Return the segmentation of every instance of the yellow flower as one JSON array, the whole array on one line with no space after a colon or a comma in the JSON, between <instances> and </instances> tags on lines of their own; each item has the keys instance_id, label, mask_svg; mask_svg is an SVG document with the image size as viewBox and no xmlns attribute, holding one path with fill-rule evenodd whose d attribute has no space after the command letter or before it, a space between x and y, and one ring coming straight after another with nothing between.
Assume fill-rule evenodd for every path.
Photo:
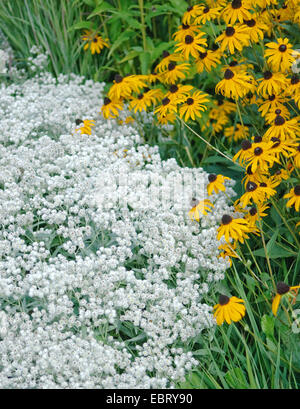
<instances>
[{"instance_id":1,"label":"yellow flower","mask_svg":"<svg viewBox=\"0 0 300 409\"><path fill-rule=\"evenodd\" d=\"M176 119L176 114L175 116L174 112L169 112L171 113L166 113L159 115L158 115L157 119L159 124L160 123L161 125L165 125L169 123L174 123Z\"/></svg>"},{"instance_id":2,"label":"yellow flower","mask_svg":"<svg viewBox=\"0 0 300 409\"><path fill-rule=\"evenodd\" d=\"M225 259L227 257L229 258L229 262L231 267L232 263L231 257L238 258L238 256L235 250L236 250L236 242L232 243L234 244L229 244L227 243L223 244L218 247L219 250L223 250L219 255L218 257L220 258L221 257Z\"/></svg>"},{"instance_id":3,"label":"yellow flower","mask_svg":"<svg viewBox=\"0 0 300 409\"><path fill-rule=\"evenodd\" d=\"M199 52L198 57L195 62L196 64L198 74L199 73L200 73L205 69L208 73L220 63L220 57L214 52L210 50L206 50L205 52Z\"/></svg>"},{"instance_id":4,"label":"yellow flower","mask_svg":"<svg viewBox=\"0 0 300 409\"><path fill-rule=\"evenodd\" d=\"M161 73L166 70L168 66L171 62L176 62L184 60L180 54L171 54L167 51L165 49L162 54L162 60L155 68L155 72L157 72Z\"/></svg>"},{"instance_id":5,"label":"yellow flower","mask_svg":"<svg viewBox=\"0 0 300 409\"><path fill-rule=\"evenodd\" d=\"M273 145L272 142L260 142L258 143L254 143L251 148L249 154L247 158L247 162L251 165L252 172L255 173L257 169L261 170L262 172L266 172L269 168L273 166L274 162L280 162L276 157L274 150L272 150Z\"/></svg>"},{"instance_id":6,"label":"yellow flower","mask_svg":"<svg viewBox=\"0 0 300 409\"><path fill-rule=\"evenodd\" d=\"M287 202L286 207L288 208L293 206L294 205L296 211L299 212L300 206L300 185L297 185L293 188L292 188L288 194L284 195L284 198L291 199Z\"/></svg>"},{"instance_id":7,"label":"yellow flower","mask_svg":"<svg viewBox=\"0 0 300 409\"><path fill-rule=\"evenodd\" d=\"M102 114L104 118L108 119L109 118L115 118L119 116L119 114L118 110L122 110L123 108L123 104L121 100L111 100L110 98L106 97L104 99L104 103L101 109Z\"/></svg>"},{"instance_id":8,"label":"yellow flower","mask_svg":"<svg viewBox=\"0 0 300 409\"><path fill-rule=\"evenodd\" d=\"M193 198L191 202L192 209L188 213L191 220L194 220L199 222L200 218L200 213L206 216L208 211L211 212L211 206L213 209L214 205L207 199L205 199L201 201L196 200L198 199Z\"/></svg>"},{"instance_id":9,"label":"yellow flower","mask_svg":"<svg viewBox=\"0 0 300 409\"><path fill-rule=\"evenodd\" d=\"M146 87L146 83L144 81L146 78L146 76L130 75L131 76L122 77L121 75L117 74L114 79L113 84L110 89L108 93L108 97L112 100L119 100L122 98L129 98L133 92L138 92L144 87Z\"/></svg>"},{"instance_id":10,"label":"yellow flower","mask_svg":"<svg viewBox=\"0 0 300 409\"><path fill-rule=\"evenodd\" d=\"M250 38L247 27L243 26L235 26L237 27L228 26L224 32L216 38L216 42L221 42L220 50L224 52L228 48L231 54L234 54L235 50L242 51L243 47L248 45Z\"/></svg>"},{"instance_id":11,"label":"yellow flower","mask_svg":"<svg viewBox=\"0 0 300 409\"><path fill-rule=\"evenodd\" d=\"M293 118L290 120L285 120L281 115L277 115L274 121L274 124L268 129L264 135L264 139L267 140L272 137L274 137L278 138L282 140L289 139L296 139L296 135L300 135L300 130L298 124L298 120L297 118Z\"/></svg>"},{"instance_id":12,"label":"yellow flower","mask_svg":"<svg viewBox=\"0 0 300 409\"><path fill-rule=\"evenodd\" d=\"M81 127L77 128L76 130L81 132L81 134L91 135L91 127L95 126L95 121L93 120L85 120L77 119L76 121L76 125L78 125L82 124Z\"/></svg>"},{"instance_id":13,"label":"yellow flower","mask_svg":"<svg viewBox=\"0 0 300 409\"><path fill-rule=\"evenodd\" d=\"M244 139L241 144L241 148L236 154L233 158L233 161L235 161L239 160L239 162L241 165L246 161L248 160L250 155L252 144L250 140Z\"/></svg>"},{"instance_id":14,"label":"yellow flower","mask_svg":"<svg viewBox=\"0 0 300 409\"><path fill-rule=\"evenodd\" d=\"M190 85L172 84L169 89L168 93L166 95L167 99L168 97L172 103L174 103L178 104L185 101L190 95L189 92L194 88Z\"/></svg>"},{"instance_id":15,"label":"yellow flower","mask_svg":"<svg viewBox=\"0 0 300 409\"><path fill-rule=\"evenodd\" d=\"M176 83L179 79L184 79L190 67L189 63L185 63L178 65L177 66L176 62L170 62L168 66L166 72L165 70L162 74L162 80L163 82L168 84L172 84Z\"/></svg>"},{"instance_id":16,"label":"yellow flower","mask_svg":"<svg viewBox=\"0 0 300 409\"><path fill-rule=\"evenodd\" d=\"M256 43L257 43L264 38L264 31L268 31L268 26L259 19L258 15L252 15L250 20L244 20L244 25L248 28L247 33L249 34L250 40L251 42Z\"/></svg>"},{"instance_id":17,"label":"yellow flower","mask_svg":"<svg viewBox=\"0 0 300 409\"><path fill-rule=\"evenodd\" d=\"M201 91L195 91L191 96L187 98L185 102L180 108L179 112L180 118L184 118L185 122L186 121L190 118L192 118L192 120L195 120L195 117L201 117L201 110L202 112L208 109L207 108L207 107L204 103L209 101L208 96L208 94L204 93Z\"/></svg>"},{"instance_id":18,"label":"yellow flower","mask_svg":"<svg viewBox=\"0 0 300 409\"><path fill-rule=\"evenodd\" d=\"M85 30L85 35L82 36L82 40L86 42L87 42L84 46L85 51L90 48L92 54L95 54L95 51L98 55L104 47L109 47L108 40L108 39L105 40L100 36L99 35L87 30Z\"/></svg>"},{"instance_id":19,"label":"yellow flower","mask_svg":"<svg viewBox=\"0 0 300 409\"><path fill-rule=\"evenodd\" d=\"M217 84L215 89L217 93L220 93L226 97L236 99L244 97L248 92L254 90L254 79L244 72L242 73L234 73L231 69L227 69L224 74L224 79Z\"/></svg>"},{"instance_id":20,"label":"yellow flower","mask_svg":"<svg viewBox=\"0 0 300 409\"><path fill-rule=\"evenodd\" d=\"M176 42L180 42L184 41L186 35L191 35L193 36L199 32L199 28L197 25L181 24L183 25L179 26L179 30L173 34L174 39Z\"/></svg>"},{"instance_id":21,"label":"yellow flower","mask_svg":"<svg viewBox=\"0 0 300 409\"><path fill-rule=\"evenodd\" d=\"M282 297L283 296L291 291L294 291L299 289L300 287L300 285L291 287L285 283L283 282L278 282L276 286L277 293L276 294L272 302L272 311L275 316L277 315L278 308Z\"/></svg>"},{"instance_id":22,"label":"yellow flower","mask_svg":"<svg viewBox=\"0 0 300 409\"><path fill-rule=\"evenodd\" d=\"M175 113L177 110L177 106L169 98L165 97L162 101L162 105L161 105L155 109L154 113L159 115L159 117L163 117L168 114L173 113Z\"/></svg>"},{"instance_id":23,"label":"yellow flower","mask_svg":"<svg viewBox=\"0 0 300 409\"><path fill-rule=\"evenodd\" d=\"M261 114L264 117L270 110L283 109L286 107L282 104L285 102L285 98L281 96L274 94L269 96L268 95L268 99L264 101L262 100L258 100L257 102L259 107L258 110Z\"/></svg>"},{"instance_id":24,"label":"yellow flower","mask_svg":"<svg viewBox=\"0 0 300 409\"><path fill-rule=\"evenodd\" d=\"M134 110L135 114L138 111L143 111L141 110L147 111L147 107L149 107L153 104L156 104L158 100L162 100L163 94L162 90L158 89L154 89L150 90L149 88L144 88L144 92L139 94L137 98L133 98L130 102L129 107L130 110Z\"/></svg>"},{"instance_id":25,"label":"yellow flower","mask_svg":"<svg viewBox=\"0 0 300 409\"><path fill-rule=\"evenodd\" d=\"M292 46L287 38L283 39L282 38L278 38L277 42L270 42L265 45L270 49L266 50L264 55L270 65L275 72L281 71L284 72L290 69L292 64L295 59L292 55L293 53Z\"/></svg>"},{"instance_id":26,"label":"yellow flower","mask_svg":"<svg viewBox=\"0 0 300 409\"><path fill-rule=\"evenodd\" d=\"M201 5L195 5L187 8L187 9L183 16L182 21L185 24L190 24L192 20L200 14L203 8L203 6Z\"/></svg>"},{"instance_id":27,"label":"yellow flower","mask_svg":"<svg viewBox=\"0 0 300 409\"><path fill-rule=\"evenodd\" d=\"M232 321L237 322L241 320L245 316L246 310L244 305L244 300L238 298L234 296L230 297L224 295L220 295L219 299L219 303L214 306L214 315L216 319L217 325L222 325L225 320L230 325Z\"/></svg>"},{"instance_id":28,"label":"yellow flower","mask_svg":"<svg viewBox=\"0 0 300 409\"><path fill-rule=\"evenodd\" d=\"M207 191L209 196L214 192L217 193L220 191L225 191L225 185L224 187L225 180L229 180L231 179L220 174L219 175L213 174L209 174L208 177L209 183L207 187Z\"/></svg>"},{"instance_id":29,"label":"yellow flower","mask_svg":"<svg viewBox=\"0 0 300 409\"><path fill-rule=\"evenodd\" d=\"M298 144L298 145L295 150L295 151L291 156L293 159L294 165L298 168L300 168L300 144Z\"/></svg>"},{"instance_id":30,"label":"yellow flower","mask_svg":"<svg viewBox=\"0 0 300 409\"><path fill-rule=\"evenodd\" d=\"M225 128L224 133L225 137L226 136L230 142L234 141L235 142L239 142L237 141L242 140L245 138L249 137L249 128L240 124L236 124L235 126L230 126L232 127Z\"/></svg>"},{"instance_id":31,"label":"yellow flower","mask_svg":"<svg viewBox=\"0 0 300 409\"><path fill-rule=\"evenodd\" d=\"M248 238L247 234L249 231L248 223L245 219L239 218L233 219L230 215L224 214L221 221L222 223L218 229L218 233L217 238L219 240L224 236L227 243L230 243L230 239L232 239L244 243L244 239Z\"/></svg>"},{"instance_id":32,"label":"yellow flower","mask_svg":"<svg viewBox=\"0 0 300 409\"><path fill-rule=\"evenodd\" d=\"M266 199L276 194L276 190L274 189L269 185L265 182L262 182L259 184L253 181L249 181L246 185L246 192L241 196L240 201L242 207L246 207L250 202L254 202L255 204L259 204L263 203Z\"/></svg>"},{"instance_id":33,"label":"yellow flower","mask_svg":"<svg viewBox=\"0 0 300 409\"><path fill-rule=\"evenodd\" d=\"M196 17L194 23L198 25L203 24L204 24L208 21L210 21L216 19L218 16L219 18L221 8L220 7L210 8L207 5L205 8L204 7L200 13L199 11L199 16Z\"/></svg>"},{"instance_id":34,"label":"yellow flower","mask_svg":"<svg viewBox=\"0 0 300 409\"><path fill-rule=\"evenodd\" d=\"M259 93L265 97L273 95L279 95L282 90L286 88L287 84L286 78L285 77L282 73L278 72L279 73L273 73L267 70L264 74L263 78L258 79L259 85L257 91Z\"/></svg>"},{"instance_id":35,"label":"yellow flower","mask_svg":"<svg viewBox=\"0 0 300 409\"><path fill-rule=\"evenodd\" d=\"M222 13L222 17L226 24L234 24L237 20L242 23L245 20L250 20L252 16L250 12L249 11L251 8L251 2L247 0L234 0L229 4L225 8Z\"/></svg>"},{"instance_id":36,"label":"yellow flower","mask_svg":"<svg viewBox=\"0 0 300 409\"><path fill-rule=\"evenodd\" d=\"M205 48L203 48L203 46L207 46L207 41L205 38L201 38L206 34L202 32L201 32L195 36L191 35L186 35L184 39L180 42L175 50L175 52L181 53L186 60L188 60L190 55L191 54L194 58L198 58L198 53L201 52L205 52Z\"/></svg>"}]
</instances>

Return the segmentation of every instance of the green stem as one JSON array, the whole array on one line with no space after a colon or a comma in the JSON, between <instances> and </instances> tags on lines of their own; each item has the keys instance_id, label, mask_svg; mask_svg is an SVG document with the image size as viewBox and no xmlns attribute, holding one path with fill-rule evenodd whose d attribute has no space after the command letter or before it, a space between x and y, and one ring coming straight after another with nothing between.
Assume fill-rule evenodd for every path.
<instances>
[{"instance_id":1,"label":"green stem","mask_svg":"<svg viewBox=\"0 0 300 409\"><path fill-rule=\"evenodd\" d=\"M143 41L143 48L145 52L147 50L146 33L145 25L144 12L144 2L143 0L139 0L139 4L141 20L141 30Z\"/></svg>"}]
</instances>

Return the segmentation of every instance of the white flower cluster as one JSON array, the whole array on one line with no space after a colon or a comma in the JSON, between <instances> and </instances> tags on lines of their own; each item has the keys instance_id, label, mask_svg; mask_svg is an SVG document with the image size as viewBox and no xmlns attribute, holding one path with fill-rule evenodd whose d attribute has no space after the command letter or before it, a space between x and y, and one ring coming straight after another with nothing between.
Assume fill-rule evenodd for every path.
<instances>
[{"instance_id":1,"label":"white flower cluster","mask_svg":"<svg viewBox=\"0 0 300 409\"><path fill-rule=\"evenodd\" d=\"M69 79L62 75L56 80L47 73L18 85L2 86L0 96L0 388L173 388L197 363L186 342L215 324L211 306L204 302L224 275L229 262L218 257L217 226L224 212L231 212L223 193L213 197L214 211L197 223L189 220L187 214L193 194L200 199L205 197L207 174L201 169L181 169L174 160L162 161L156 147L143 146L135 126L119 126L116 121L106 121L99 115L104 85L73 76ZM91 137L76 131L75 119L97 119ZM233 195L232 182L228 181L227 195Z\"/></svg>"},{"instance_id":2,"label":"white flower cluster","mask_svg":"<svg viewBox=\"0 0 300 409\"><path fill-rule=\"evenodd\" d=\"M44 71L46 68L49 62L49 54L47 51L43 52L42 48L37 46L33 46L30 50L31 55L27 59L27 63L29 70L33 73L40 71Z\"/></svg>"}]
</instances>

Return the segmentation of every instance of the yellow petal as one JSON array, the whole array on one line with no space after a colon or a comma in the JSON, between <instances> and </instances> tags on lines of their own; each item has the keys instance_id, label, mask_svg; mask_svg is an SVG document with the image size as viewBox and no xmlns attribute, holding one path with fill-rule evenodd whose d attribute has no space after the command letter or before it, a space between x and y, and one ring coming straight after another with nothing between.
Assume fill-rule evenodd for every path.
<instances>
[{"instance_id":1,"label":"yellow petal","mask_svg":"<svg viewBox=\"0 0 300 409\"><path fill-rule=\"evenodd\" d=\"M280 294L276 294L276 295L273 300L272 305L272 311L275 316L277 315L277 312L281 298L281 295Z\"/></svg>"}]
</instances>

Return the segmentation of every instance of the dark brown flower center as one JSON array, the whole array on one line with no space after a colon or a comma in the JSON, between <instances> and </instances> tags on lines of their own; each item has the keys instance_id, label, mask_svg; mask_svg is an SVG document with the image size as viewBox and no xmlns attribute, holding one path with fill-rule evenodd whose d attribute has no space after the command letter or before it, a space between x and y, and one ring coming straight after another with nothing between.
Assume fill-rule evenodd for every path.
<instances>
[{"instance_id":1,"label":"dark brown flower center","mask_svg":"<svg viewBox=\"0 0 300 409\"><path fill-rule=\"evenodd\" d=\"M264 79L267 80L271 79L272 77L272 73L270 71L266 71L264 74Z\"/></svg>"},{"instance_id":2,"label":"dark brown flower center","mask_svg":"<svg viewBox=\"0 0 300 409\"><path fill-rule=\"evenodd\" d=\"M206 13L204 14L208 13L210 9L208 8L210 7L205 7L203 11L203 13Z\"/></svg>"},{"instance_id":3,"label":"dark brown flower center","mask_svg":"<svg viewBox=\"0 0 300 409\"><path fill-rule=\"evenodd\" d=\"M246 186L246 191L248 192L252 192L256 190L258 186L255 182L251 181L249 181Z\"/></svg>"},{"instance_id":4,"label":"dark brown flower center","mask_svg":"<svg viewBox=\"0 0 300 409\"><path fill-rule=\"evenodd\" d=\"M261 182L260 185L260 187L267 187L267 184L265 182Z\"/></svg>"},{"instance_id":5,"label":"dark brown flower center","mask_svg":"<svg viewBox=\"0 0 300 409\"><path fill-rule=\"evenodd\" d=\"M298 84L299 82L300 81L298 76L297 75L293 75L291 79L291 84L294 85Z\"/></svg>"},{"instance_id":6,"label":"dark brown flower center","mask_svg":"<svg viewBox=\"0 0 300 409\"><path fill-rule=\"evenodd\" d=\"M188 98L186 101L187 105L192 105L194 103L194 99L192 98Z\"/></svg>"},{"instance_id":7,"label":"dark brown flower center","mask_svg":"<svg viewBox=\"0 0 300 409\"><path fill-rule=\"evenodd\" d=\"M105 97L104 100L104 105L107 105L112 102L111 101L108 97Z\"/></svg>"},{"instance_id":8,"label":"dark brown flower center","mask_svg":"<svg viewBox=\"0 0 300 409\"><path fill-rule=\"evenodd\" d=\"M222 217L221 221L223 225L228 225L233 220L231 216L226 214Z\"/></svg>"},{"instance_id":9,"label":"dark brown flower center","mask_svg":"<svg viewBox=\"0 0 300 409\"><path fill-rule=\"evenodd\" d=\"M162 105L164 105L164 106L169 104L170 103L170 99L166 97L162 100Z\"/></svg>"},{"instance_id":10,"label":"dark brown flower center","mask_svg":"<svg viewBox=\"0 0 300 409\"><path fill-rule=\"evenodd\" d=\"M252 168L252 167L250 164L246 169L246 173L249 175L253 175Z\"/></svg>"},{"instance_id":11,"label":"dark brown flower center","mask_svg":"<svg viewBox=\"0 0 300 409\"><path fill-rule=\"evenodd\" d=\"M93 40L94 43L97 43L98 41L99 40L95 37Z\"/></svg>"},{"instance_id":12,"label":"dark brown flower center","mask_svg":"<svg viewBox=\"0 0 300 409\"><path fill-rule=\"evenodd\" d=\"M193 6L191 6L187 8L187 12L189 12L193 10Z\"/></svg>"},{"instance_id":13,"label":"dark brown flower center","mask_svg":"<svg viewBox=\"0 0 300 409\"><path fill-rule=\"evenodd\" d=\"M275 99L275 95L272 95L268 97L269 101L274 101Z\"/></svg>"},{"instance_id":14,"label":"dark brown flower center","mask_svg":"<svg viewBox=\"0 0 300 409\"><path fill-rule=\"evenodd\" d=\"M287 50L287 46L285 44L281 44L279 47L279 51L281 52L285 52Z\"/></svg>"},{"instance_id":15,"label":"dark brown flower center","mask_svg":"<svg viewBox=\"0 0 300 409\"><path fill-rule=\"evenodd\" d=\"M229 65L230 67L234 67L238 65L238 62L235 60L234 60L230 62Z\"/></svg>"},{"instance_id":16,"label":"dark brown flower center","mask_svg":"<svg viewBox=\"0 0 300 409\"><path fill-rule=\"evenodd\" d=\"M143 99L144 95L145 94L141 93L136 97L140 100Z\"/></svg>"},{"instance_id":17,"label":"dark brown flower center","mask_svg":"<svg viewBox=\"0 0 300 409\"><path fill-rule=\"evenodd\" d=\"M235 30L234 28L230 26L231 27L227 27L225 31L226 36L230 37L234 35L235 34Z\"/></svg>"},{"instance_id":18,"label":"dark brown flower center","mask_svg":"<svg viewBox=\"0 0 300 409\"><path fill-rule=\"evenodd\" d=\"M169 55L170 57L170 53L168 51L164 50L162 54L162 57L163 59L168 57Z\"/></svg>"},{"instance_id":19,"label":"dark brown flower center","mask_svg":"<svg viewBox=\"0 0 300 409\"><path fill-rule=\"evenodd\" d=\"M178 86L176 84L172 84L170 87L170 92L172 93L176 93L178 90Z\"/></svg>"},{"instance_id":20,"label":"dark brown flower center","mask_svg":"<svg viewBox=\"0 0 300 409\"><path fill-rule=\"evenodd\" d=\"M229 303L230 299L228 296L221 294L219 297L219 303L221 306L226 305Z\"/></svg>"},{"instance_id":21,"label":"dark brown flower center","mask_svg":"<svg viewBox=\"0 0 300 409\"><path fill-rule=\"evenodd\" d=\"M214 182L217 178L217 175L215 174L209 174L208 177L208 179L210 183Z\"/></svg>"},{"instance_id":22,"label":"dark brown flower center","mask_svg":"<svg viewBox=\"0 0 300 409\"><path fill-rule=\"evenodd\" d=\"M286 284L287 283L282 282L278 282L276 287L277 291L277 292L279 295L283 295L287 293L288 291L289 293L290 288L291 287Z\"/></svg>"},{"instance_id":23,"label":"dark brown flower center","mask_svg":"<svg viewBox=\"0 0 300 409\"><path fill-rule=\"evenodd\" d=\"M251 20L244 20L245 24L249 27L254 27L256 25L256 21L253 19L249 19Z\"/></svg>"},{"instance_id":24,"label":"dark brown flower center","mask_svg":"<svg viewBox=\"0 0 300 409\"><path fill-rule=\"evenodd\" d=\"M224 78L227 80L229 80L233 78L234 77L234 73L229 69L226 69L225 73L224 74Z\"/></svg>"},{"instance_id":25,"label":"dark brown flower center","mask_svg":"<svg viewBox=\"0 0 300 409\"><path fill-rule=\"evenodd\" d=\"M232 8L235 9L239 9L242 5L242 1L240 0L233 0L232 3Z\"/></svg>"},{"instance_id":26,"label":"dark brown flower center","mask_svg":"<svg viewBox=\"0 0 300 409\"><path fill-rule=\"evenodd\" d=\"M189 29L190 27L190 25L186 24L188 25L186 25L182 23L182 29L185 30Z\"/></svg>"},{"instance_id":27,"label":"dark brown flower center","mask_svg":"<svg viewBox=\"0 0 300 409\"><path fill-rule=\"evenodd\" d=\"M276 137L272 137L271 140L271 141L275 143L272 145L272 148L275 148L279 146L281 142L281 141L280 139Z\"/></svg>"},{"instance_id":28,"label":"dark brown flower center","mask_svg":"<svg viewBox=\"0 0 300 409\"><path fill-rule=\"evenodd\" d=\"M185 35L185 42L186 44L190 44L193 43L194 39L191 35L187 35L186 37Z\"/></svg>"},{"instance_id":29,"label":"dark brown flower center","mask_svg":"<svg viewBox=\"0 0 300 409\"><path fill-rule=\"evenodd\" d=\"M254 154L255 156L259 156L263 153L263 149L260 147L256 147L254 150Z\"/></svg>"},{"instance_id":30,"label":"dark brown flower center","mask_svg":"<svg viewBox=\"0 0 300 409\"><path fill-rule=\"evenodd\" d=\"M194 207L199 203L199 200L194 197L193 197L190 203L191 206Z\"/></svg>"},{"instance_id":31,"label":"dark brown flower center","mask_svg":"<svg viewBox=\"0 0 300 409\"><path fill-rule=\"evenodd\" d=\"M260 143L262 141L262 137L257 135L254 137L254 142L256 143Z\"/></svg>"},{"instance_id":32,"label":"dark brown flower center","mask_svg":"<svg viewBox=\"0 0 300 409\"><path fill-rule=\"evenodd\" d=\"M275 112L276 116L277 115L281 114L281 109L276 109Z\"/></svg>"},{"instance_id":33,"label":"dark brown flower center","mask_svg":"<svg viewBox=\"0 0 300 409\"><path fill-rule=\"evenodd\" d=\"M82 119L76 119L75 122L77 126L81 124L82 123L83 123Z\"/></svg>"},{"instance_id":34,"label":"dark brown flower center","mask_svg":"<svg viewBox=\"0 0 300 409\"><path fill-rule=\"evenodd\" d=\"M300 143L297 148L298 152L300 152Z\"/></svg>"},{"instance_id":35,"label":"dark brown flower center","mask_svg":"<svg viewBox=\"0 0 300 409\"><path fill-rule=\"evenodd\" d=\"M300 185L297 185L296 187L295 185L294 192L296 196L300 196Z\"/></svg>"},{"instance_id":36,"label":"dark brown flower center","mask_svg":"<svg viewBox=\"0 0 300 409\"><path fill-rule=\"evenodd\" d=\"M202 59L206 58L207 54L207 52L201 53L203 52L199 52L199 56L201 60Z\"/></svg>"},{"instance_id":37,"label":"dark brown flower center","mask_svg":"<svg viewBox=\"0 0 300 409\"><path fill-rule=\"evenodd\" d=\"M285 119L280 115L277 115L274 122L275 122L275 125L280 126L284 124L285 123Z\"/></svg>"},{"instance_id":38,"label":"dark brown flower center","mask_svg":"<svg viewBox=\"0 0 300 409\"><path fill-rule=\"evenodd\" d=\"M168 70L171 71L175 69L176 65L176 63L174 62L172 62L168 64Z\"/></svg>"},{"instance_id":39,"label":"dark brown flower center","mask_svg":"<svg viewBox=\"0 0 300 409\"><path fill-rule=\"evenodd\" d=\"M249 212L251 216L255 216L257 213L257 208L256 207L252 207L249 211Z\"/></svg>"},{"instance_id":40,"label":"dark brown flower center","mask_svg":"<svg viewBox=\"0 0 300 409\"><path fill-rule=\"evenodd\" d=\"M123 79L124 78L120 75L119 74L115 75L115 82L117 83L121 83Z\"/></svg>"},{"instance_id":41,"label":"dark brown flower center","mask_svg":"<svg viewBox=\"0 0 300 409\"><path fill-rule=\"evenodd\" d=\"M241 143L241 147L243 150L247 150L251 148L252 144L250 141L245 139L245 141L244 139Z\"/></svg>"}]
</instances>

